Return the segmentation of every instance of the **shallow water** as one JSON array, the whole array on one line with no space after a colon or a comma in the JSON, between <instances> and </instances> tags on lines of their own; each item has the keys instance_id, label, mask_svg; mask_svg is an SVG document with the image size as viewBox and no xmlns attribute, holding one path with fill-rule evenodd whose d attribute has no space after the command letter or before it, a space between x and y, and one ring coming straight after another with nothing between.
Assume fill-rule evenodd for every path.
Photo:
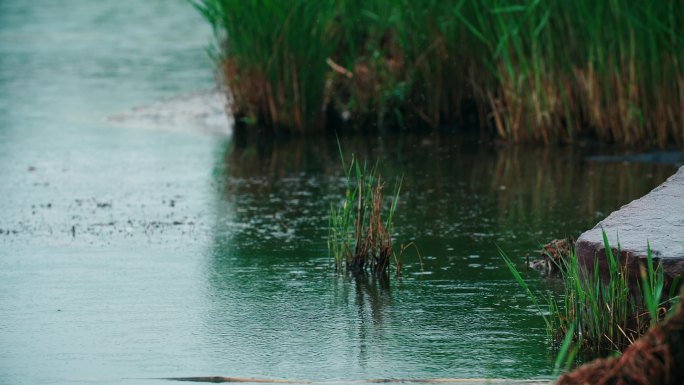
<instances>
[{"instance_id":1,"label":"shallow water","mask_svg":"<svg viewBox=\"0 0 684 385\"><path fill-rule=\"evenodd\" d=\"M591 157L617 154L591 149L496 148L447 137L388 136L380 140L368 137L342 138L344 148L368 160L381 159L381 174L391 181L404 177L395 237L399 243L417 242L425 261L423 270L411 255L406 258L403 276L384 287L373 281L336 276L331 270L325 242L328 206L339 199L343 182L335 139L246 144L201 130L165 129L165 120L150 130L150 120L119 125L106 118L146 104L213 87L212 65L203 53L211 31L183 1L54 1L0 2L0 292L0 384L73 383L166 383L148 378L220 375L329 381L376 378L466 377L543 378L550 374L554 358L540 320L497 256L495 244L503 246L520 264L540 243L566 235L576 236L615 209L650 190L677 169L675 165Z\"/></svg>"}]
</instances>

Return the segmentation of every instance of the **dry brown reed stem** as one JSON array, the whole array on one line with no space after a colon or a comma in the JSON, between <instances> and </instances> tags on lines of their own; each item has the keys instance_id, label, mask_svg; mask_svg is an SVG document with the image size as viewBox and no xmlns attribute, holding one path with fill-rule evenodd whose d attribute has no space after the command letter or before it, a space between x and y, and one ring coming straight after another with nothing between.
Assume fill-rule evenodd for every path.
<instances>
[{"instance_id":1,"label":"dry brown reed stem","mask_svg":"<svg viewBox=\"0 0 684 385\"><path fill-rule=\"evenodd\" d=\"M381 211L383 199L383 193L384 183L378 183L373 192L373 204L369 224L369 230L367 236L367 250L370 254L372 272L377 275L381 275L386 272L389 262L389 258L392 252L391 238L381 218Z\"/></svg>"},{"instance_id":2,"label":"dry brown reed stem","mask_svg":"<svg viewBox=\"0 0 684 385\"><path fill-rule=\"evenodd\" d=\"M348 262L347 268L353 271L362 271L366 266L370 267L371 272L377 276L381 276L385 274L389 265L389 260L392 253L391 237L381 217L384 183L379 182L370 192L372 196L370 210L368 214L368 226L364 230L364 223L363 218L365 214L363 190L360 188L358 205L357 210L356 235L356 247L354 253ZM363 181L360 181L360 187L363 186Z\"/></svg>"},{"instance_id":3,"label":"dry brown reed stem","mask_svg":"<svg viewBox=\"0 0 684 385\"><path fill-rule=\"evenodd\" d=\"M353 73L345 68L341 66L328 57L325 62L337 73L347 77L351 79L353 77Z\"/></svg>"},{"instance_id":4,"label":"dry brown reed stem","mask_svg":"<svg viewBox=\"0 0 684 385\"><path fill-rule=\"evenodd\" d=\"M677 312L664 323L652 329L645 335L625 350L623 354L618 358L613 357L596 360L582 366L574 371L560 377L555 385L680 385L684 383L684 308L680 303ZM684 299L684 295L679 299Z\"/></svg>"}]
</instances>

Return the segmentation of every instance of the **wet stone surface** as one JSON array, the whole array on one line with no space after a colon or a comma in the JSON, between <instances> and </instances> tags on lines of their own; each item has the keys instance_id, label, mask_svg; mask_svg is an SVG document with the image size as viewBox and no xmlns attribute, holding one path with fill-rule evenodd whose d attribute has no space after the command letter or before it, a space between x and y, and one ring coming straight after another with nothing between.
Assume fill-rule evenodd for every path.
<instances>
[{"instance_id":1,"label":"wet stone surface","mask_svg":"<svg viewBox=\"0 0 684 385\"><path fill-rule=\"evenodd\" d=\"M578 258L588 266L593 265L595 258L599 257L599 263L603 268L605 264L605 249L602 236L602 228L606 233L611 247L616 253L619 245L621 260L636 267L639 262L646 260L649 243L653 258L662 262L666 275L673 277L678 274L684 276L684 167L681 167L676 173L659 186L643 197L635 200L609 215L592 229L582 234L577 241L576 246Z\"/></svg>"}]
</instances>

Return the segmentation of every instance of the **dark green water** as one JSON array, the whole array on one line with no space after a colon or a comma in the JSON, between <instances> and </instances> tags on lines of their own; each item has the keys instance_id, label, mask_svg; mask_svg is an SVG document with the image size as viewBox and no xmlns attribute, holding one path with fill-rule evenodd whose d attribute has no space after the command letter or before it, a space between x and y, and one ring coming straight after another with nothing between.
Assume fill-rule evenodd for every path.
<instances>
[{"instance_id":1,"label":"dark green water","mask_svg":"<svg viewBox=\"0 0 684 385\"><path fill-rule=\"evenodd\" d=\"M424 270L408 255L403 276L384 287L370 280L357 280L333 274L325 245L328 206L339 200L343 184L335 139L246 145L230 137L201 134L192 125L181 131L132 123L124 127L105 122L106 117L144 104L213 86L212 65L203 54L211 32L183 1L97 2L70 0L58 4L48 1L0 1L0 274L0 384L165 383L147 378L210 375L304 379L319 381L375 378L470 377L541 378L549 376L554 358L538 316L499 259L494 246L499 243L519 263L541 243L565 235L576 236L615 209L649 191L676 170L675 165L589 157L606 151L579 149L494 148L447 137L394 136L342 138L344 149L370 161L380 158L382 175L389 180L404 176L395 236L398 243L417 242L424 257Z\"/></svg>"},{"instance_id":2,"label":"dark green water","mask_svg":"<svg viewBox=\"0 0 684 385\"><path fill-rule=\"evenodd\" d=\"M259 321L246 327L255 338L270 336L263 350L285 358L300 350L285 366L321 358L330 366L342 369L334 378L395 377L493 377L526 378L549 375L554 359L540 319L495 252L498 243L523 265L527 253L533 254L540 244L554 238L577 235L626 202L643 195L677 168L671 165L595 162L587 160L592 151L572 149L496 148L446 137L423 138L402 136L379 139L364 137L342 139L342 146L364 159L381 159L381 173L387 178L405 176L395 236L398 243L416 242L426 262L422 271L415 258L408 257L403 279L393 279L388 289L368 280L359 281L331 275L326 254L326 211L330 203L339 201L343 184L335 139L308 142L298 141L266 145L229 144L219 178L219 207L225 210L214 229L212 283L229 297L241 292L234 301L243 312L255 313ZM312 341L321 350L316 355L283 342L290 341ZM223 327L221 315L216 315L218 330ZM532 272L529 279L538 281L538 276ZM342 351L330 350L330 344Z\"/></svg>"}]
</instances>

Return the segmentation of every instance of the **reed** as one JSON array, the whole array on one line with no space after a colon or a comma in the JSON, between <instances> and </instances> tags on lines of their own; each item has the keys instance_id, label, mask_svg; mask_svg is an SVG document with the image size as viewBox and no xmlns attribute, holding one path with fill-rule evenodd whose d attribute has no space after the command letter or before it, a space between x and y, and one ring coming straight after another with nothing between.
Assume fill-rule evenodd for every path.
<instances>
[{"instance_id":1,"label":"reed","mask_svg":"<svg viewBox=\"0 0 684 385\"><path fill-rule=\"evenodd\" d=\"M649 246L646 264L641 271L641 281L630 282L628 267L620 262L613 252L604 231L603 237L608 269L608 277L599 277L598 259L591 270L580 264L574 251L568 258L561 260L558 267L563 285L562 294L551 291L545 293L533 292L524 280L509 257L499 249L501 255L509 269L542 315L553 341L558 344L563 341L563 349L568 349L568 334L572 335L572 339L578 347L587 352L601 354L611 351L621 351L659 322L664 319L671 305L670 298L676 298L674 291L679 282L672 282L670 293L664 293L665 281L662 266L654 263Z\"/></svg>"},{"instance_id":2,"label":"reed","mask_svg":"<svg viewBox=\"0 0 684 385\"><path fill-rule=\"evenodd\" d=\"M331 205L329 216L329 224L328 249L338 271L345 270L356 273L368 270L376 277L383 277L387 275L391 258L395 259L397 266L397 275L401 269L401 258L408 246L401 245L399 256L393 252L392 235L393 224L401 186L401 181L397 186L390 200L388 209L383 211L385 203L384 189L385 185L377 171L377 163L372 168L361 166L359 162L353 155L347 167L340 147L340 154L345 171L345 194L342 203L338 205Z\"/></svg>"},{"instance_id":3,"label":"reed","mask_svg":"<svg viewBox=\"0 0 684 385\"><path fill-rule=\"evenodd\" d=\"M321 130L333 120L343 120L358 128L393 125L406 128L424 126L436 128L445 122L461 122L465 115L475 113L482 129L494 131L500 138L511 141L572 142L587 136L610 142L652 144L681 143L684 136L684 22L684 2L667 0L644 3L624 0L598 2L587 0L570 1L454 0L443 1L373 0L312 1L296 0L192 0L194 5L214 27L218 45L218 61L234 98L233 112L246 123L258 123L278 131L310 132Z\"/></svg>"}]
</instances>

